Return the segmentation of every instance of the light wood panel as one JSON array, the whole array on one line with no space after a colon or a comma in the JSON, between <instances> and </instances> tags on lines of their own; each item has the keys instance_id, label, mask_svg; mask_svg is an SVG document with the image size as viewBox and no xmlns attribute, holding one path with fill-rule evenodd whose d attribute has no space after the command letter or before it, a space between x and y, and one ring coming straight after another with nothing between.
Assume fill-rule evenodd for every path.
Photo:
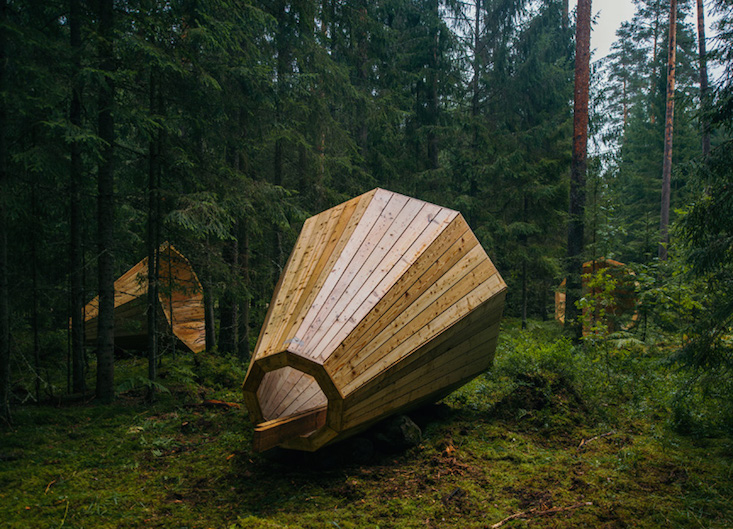
<instances>
[{"instance_id":1,"label":"light wood panel","mask_svg":"<svg viewBox=\"0 0 733 529\"><path fill-rule=\"evenodd\" d=\"M256 423L269 420L258 440L267 433L267 442L257 442L258 449L276 444L310 451L345 437L390 414L441 395L480 373L492 362L506 285L462 217L455 211L381 189L377 189L307 220L275 293L243 386L247 406ZM325 421L314 429L312 422L290 420L322 407L326 404Z\"/></svg>"},{"instance_id":2,"label":"light wood panel","mask_svg":"<svg viewBox=\"0 0 733 529\"><path fill-rule=\"evenodd\" d=\"M205 334L203 292L199 281L189 261L169 243L164 243L159 250L159 290L158 303L162 324L185 346L195 352L205 349ZM118 344L132 344L136 347L146 346L147 326L147 288L148 270L147 257L132 267L115 282L115 339ZM92 346L97 338L98 297L93 299L85 307L85 341Z\"/></svg>"}]
</instances>

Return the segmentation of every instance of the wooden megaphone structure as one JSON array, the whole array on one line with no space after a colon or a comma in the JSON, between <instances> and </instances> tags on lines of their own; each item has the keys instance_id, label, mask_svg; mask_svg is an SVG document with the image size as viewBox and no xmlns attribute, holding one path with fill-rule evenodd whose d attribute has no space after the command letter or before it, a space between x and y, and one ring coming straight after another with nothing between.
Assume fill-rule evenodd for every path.
<instances>
[{"instance_id":1,"label":"wooden megaphone structure","mask_svg":"<svg viewBox=\"0 0 733 529\"><path fill-rule=\"evenodd\" d=\"M260 452L276 446L311 451L349 436L386 417L441 398L485 371L493 360L507 286L459 212L381 189L376 189L306 220L275 291L243 385L245 403L255 424L254 449Z\"/></svg>"}]
</instances>

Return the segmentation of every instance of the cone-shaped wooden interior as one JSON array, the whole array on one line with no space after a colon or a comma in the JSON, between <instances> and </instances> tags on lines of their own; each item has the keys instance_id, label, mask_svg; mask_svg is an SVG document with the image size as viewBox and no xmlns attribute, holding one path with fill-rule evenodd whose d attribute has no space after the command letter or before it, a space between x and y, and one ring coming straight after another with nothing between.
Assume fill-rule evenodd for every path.
<instances>
[{"instance_id":1,"label":"cone-shaped wooden interior","mask_svg":"<svg viewBox=\"0 0 733 529\"><path fill-rule=\"evenodd\" d=\"M459 212L381 189L376 189L306 220L277 286L243 386L245 401L255 424L255 449L264 450L277 445L313 451L328 443L347 437L390 415L439 398L480 374L492 363L507 286Z\"/></svg>"},{"instance_id":2,"label":"cone-shaped wooden interior","mask_svg":"<svg viewBox=\"0 0 733 529\"><path fill-rule=\"evenodd\" d=\"M203 291L200 283L189 261L168 242L162 244L159 250L158 317L162 329L167 329L181 344L194 352L199 352L205 348L205 332ZM115 298L115 345L124 349L144 349L147 345L147 321L148 259L144 258L114 282ZM94 345L97 339L98 315L98 296L85 306L85 340L88 345Z\"/></svg>"}]
</instances>

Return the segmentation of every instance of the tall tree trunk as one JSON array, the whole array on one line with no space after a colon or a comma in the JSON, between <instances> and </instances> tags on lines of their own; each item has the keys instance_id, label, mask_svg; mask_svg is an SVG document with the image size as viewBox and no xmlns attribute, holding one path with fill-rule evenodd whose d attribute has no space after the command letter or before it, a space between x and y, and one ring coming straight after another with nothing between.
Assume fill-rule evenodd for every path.
<instances>
[{"instance_id":1,"label":"tall tree trunk","mask_svg":"<svg viewBox=\"0 0 733 529\"><path fill-rule=\"evenodd\" d=\"M11 418L9 402L10 388L10 321L9 291L7 251L8 238L6 201L9 195L7 164L7 145L6 140L7 122L6 100L4 96L0 101L0 421L10 425ZM6 90L7 72L6 33L3 29L0 33L0 93L5 94ZM7 19L7 0L0 0L0 24L4 26Z\"/></svg>"},{"instance_id":2,"label":"tall tree trunk","mask_svg":"<svg viewBox=\"0 0 733 529\"><path fill-rule=\"evenodd\" d=\"M240 303L239 340L238 355L242 362L249 360L250 354L249 344L250 324L250 288L249 259L250 255L248 226L246 219L240 223L239 237L240 243L240 260L242 280L244 284L245 292L245 297Z\"/></svg>"},{"instance_id":3,"label":"tall tree trunk","mask_svg":"<svg viewBox=\"0 0 733 529\"><path fill-rule=\"evenodd\" d=\"M657 0L655 4L655 15L653 31L653 45L652 68L652 74L650 80L650 94L655 91L655 87L657 75L656 67L659 33L661 4L661 0ZM652 124L655 124L656 118L654 99L653 96L650 100L650 120Z\"/></svg>"},{"instance_id":4,"label":"tall tree trunk","mask_svg":"<svg viewBox=\"0 0 733 529\"><path fill-rule=\"evenodd\" d=\"M114 83L111 77L114 70L114 58L112 45L114 12L113 7L113 0L99 0L98 7L99 32L98 49L101 70L105 75L100 83L98 99L98 134L103 145L98 170L98 277L99 299L97 358L97 378L96 397L103 402L111 402L114 397L114 255L113 251L114 237L114 144L115 138L113 110L115 92Z\"/></svg>"},{"instance_id":5,"label":"tall tree trunk","mask_svg":"<svg viewBox=\"0 0 733 529\"><path fill-rule=\"evenodd\" d=\"M71 307L72 392L81 393L86 392L84 352L84 313L82 212L82 168L81 145L79 141L73 140L70 145L70 269ZM81 96L82 92L81 77L81 17L79 0L70 0L70 11L69 20L73 67L72 94L69 113L70 124L76 131L80 131L82 124Z\"/></svg>"},{"instance_id":6,"label":"tall tree trunk","mask_svg":"<svg viewBox=\"0 0 733 529\"><path fill-rule=\"evenodd\" d=\"M563 30L567 30L569 25L569 0L563 0L563 6L562 4L563 9L562 14L562 28Z\"/></svg>"},{"instance_id":7,"label":"tall tree trunk","mask_svg":"<svg viewBox=\"0 0 733 529\"><path fill-rule=\"evenodd\" d=\"M208 256L210 248L208 244L206 246L207 253L206 264L202 278L202 282L205 316L205 335L206 351L211 352L216 346L215 319L215 312L214 289L211 274L211 268L210 259Z\"/></svg>"},{"instance_id":8,"label":"tall tree trunk","mask_svg":"<svg viewBox=\"0 0 733 529\"><path fill-rule=\"evenodd\" d=\"M238 349L238 302L236 294L232 286L235 281L233 278L238 276L238 260L239 256L238 245L238 241L235 239L225 243L222 256L224 261L229 267L229 271L231 279L220 301L220 323L219 346L220 351L231 354L237 353Z\"/></svg>"},{"instance_id":9,"label":"tall tree trunk","mask_svg":"<svg viewBox=\"0 0 733 529\"><path fill-rule=\"evenodd\" d=\"M152 132L149 143L148 162L148 221L147 232L148 276L147 280L148 288L147 301L148 351L148 377L149 381L155 381L157 377L158 341L158 324L159 250L159 206L158 169L160 150L160 132ZM155 68L151 68L150 75L149 97L150 117L156 116L156 92L159 88L156 77ZM153 401L155 397L155 389L152 383L148 389L148 400Z\"/></svg>"},{"instance_id":10,"label":"tall tree trunk","mask_svg":"<svg viewBox=\"0 0 733 529\"><path fill-rule=\"evenodd\" d=\"M588 108L589 98L591 10L591 0L579 0L577 10L576 50L575 65L573 146L571 168L569 214L567 256L566 307L566 324L576 340L582 338L582 326L578 320L578 310L574 303L581 298L581 281L583 258L584 238L585 186L587 163Z\"/></svg>"},{"instance_id":11,"label":"tall tree trunk","mask_svg":"<svg viewBox=\"0 0 733 529\"><path fill-rule=\"evenodd\" d=\"M658 250L658 258L664 262L668 256L669 233L668 232L671 186L674 112L674 103L676 56L676 28L677 0L671 0L670 7L667 76L666 111L665 120L664 155L663 166L660 223L660 242Z\"/></svg>"},{"instance_id":12,"label":"tall tree trunk","mask_svg":"<svg viewBox=\"0 0 733 529\"><path fill-rule=\"evenodd\" d=\"M709 124L706 112L709 102L709 97L706 44L704 13L704 4L703 0L697 0L697 18L699 53L700 86L701 120L702 144L702 153L705 158L710 154L710 135Z\"/></svg>"},{"instance_id":13,"label":"tall tree trunk","mask_svg":"<svg viewBox=\"0 0 733 529\"><path fill-rule=\"evenodd\" d=\"M34 173L33 178L31 192L31 212L33 220L30 227L31 231L29 235L31 247L32 300L31 326L33 337L33 348L35 389L36 403L40 403L41 399L41 369L39 323L39 302L38 298L39 286L38 243L38 236L42 223L39 218L38 206L36 189L37 187L37 179Z\"/></svg>"},{"instance_id":14,"label":"tall tree trunk","mask_svg":"<svg viewBox=\"0 0 733 529\"><path fill-rule=\"evenodd\" d=\"M427 149L429 168L434 170L439 168L439 147L437 129L439 122L438 72L439 62L438 58L439 52L439 30L436 22L435 35L432 36L433 42L431 49L428 76L427 99L429 118L428 117ZM431 3L431 14L436 20L440 20L439 7L437 0Z\"/></svg>"}]
</instances>

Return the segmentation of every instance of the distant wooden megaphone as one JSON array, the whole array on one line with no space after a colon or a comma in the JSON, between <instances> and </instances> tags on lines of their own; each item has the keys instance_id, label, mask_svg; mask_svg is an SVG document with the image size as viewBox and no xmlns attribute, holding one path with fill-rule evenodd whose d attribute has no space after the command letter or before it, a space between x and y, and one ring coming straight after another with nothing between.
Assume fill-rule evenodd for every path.
<instances>
[{"instance_id":1,"label":"distant wooden megaphone","mask_svg":"<svg viewBox=\"0 0 733 529\"><path fill-rule=\"evenodd\" d=\"M378 188L306 220L275 291L243 385L245 402L255 425L254 447L258 452L275 446L312 451L353 434L386 417L441 398L486 370L493 360L507 286L459 212Z\"/></svg>"}]
</instances>

